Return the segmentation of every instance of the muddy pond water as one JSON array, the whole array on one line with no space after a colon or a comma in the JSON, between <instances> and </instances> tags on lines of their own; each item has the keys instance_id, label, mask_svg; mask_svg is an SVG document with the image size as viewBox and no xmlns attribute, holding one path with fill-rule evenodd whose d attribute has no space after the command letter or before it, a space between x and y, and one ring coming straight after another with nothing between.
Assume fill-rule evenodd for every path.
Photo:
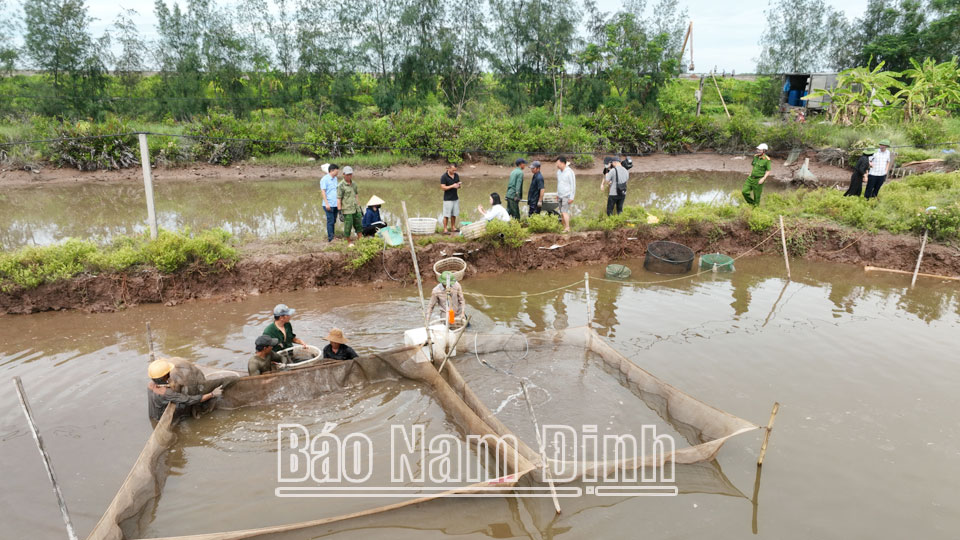
<instances>
[{"instance_id":1,"label":"muddy pond water","mask_svg":"<svg viewBox=\"0 0 960 540\"><path fill-rule=\"evenodd\" d=\"M293 232L315 234L325 230L325 214L317 180L270 180L243 182L198 181L155 182L156 210L160 226L169 229L188 227L194 230L221 227L239 236L262 238ZM146 231L146 204L141 184L84 184L30 187L6 190L0 194L0 248L7 250L22 246L51 244L69 237L103 240ZM626 204L671 209L686 202L730 202L741 188L742 176L736 173L637 173L631 176ZM400 200L406 200L410 217L439 217L443 205L438 172L436 178L417 180L396 180L380 177L356 178L362 205L374 194L387 201L381 216L390 224L400 224ZM488 195L494 191L504 197L509 171L505 168L503 178L471 178L469 171L460 173L464 186L460 191L462 221L474 221L479 217L476 208L480 203L489 208ZM595 213L605 209L606 195L599 190L599 176L579 174L575 212ZM547 191L556 191L556 177L547 177ZM785 189L772 181L765 187L769 191ZM529 172L524 181L524 199L530 180Z\"/></svg>"},{"instance_id":2,"label":"muddy pond water","mask_svg":"<svg viewBox=\"0 0 960 540\"><path fill-rule=\"evenodd\" d=\"M604 339L640 366L708 404L763 425L775 400L782 404L763 469L756 509L757 537L775 539L840 538L957 538L960 520L960 423L956 416L960 378L960 287L922 280L911 290L908 277L865 274L859 267L794 261L792 283L783 279L782 259L762 257L737 260L737 271L656 284L602 282L603 267L502 275L464 280L465 290L490 296L467 298L477 331L495 333L532 332L587 324L586 298L582 286L536 295L592 275L593 325ZM421 323L416 288L373 290L357 287L256 296L235 304L203 300L173 307L143 306L112 314L56 313L4 317L0 330L0 380L22 377L80 534L89 531L114 495L151 431L145 407L146 363L145 322L151 321L158 351L224 368L243 369L274 304L284 302L299 309L292 324L305 341L318 344L331 326L342 327L360 352L398 345L401 331ZM139 521L143 536L190 534L298 521L394 501L323 500L292 502L273 497L277 463L275 426L285 420L317 426L332 420L382 437L382 424L420 421L439 434L457 431L427 393L412 383L380 383L313 402L225 411L180 424L178 441L164 462L168 472L159 500ZM434 501L390 513L299 533L281 538L575 538L622 537L735 539L753 537L754 492L760 431L730 439L698 480L675 497L561 499L564 512L555 516L549 499L465 499ZM530 377L536 384L531 397L542 420L621 426L639 411L630 396L579 355L550 351L525 357L491 355L486 359ZM0 390L0 529L4 538L62 538L57 507L9 381ZM488 404L526 440L532 435L514 382L461 353L455 364ZM664 279L643 271L641 261L628 261L635 282Z\"/></svg>"}]
</instances>

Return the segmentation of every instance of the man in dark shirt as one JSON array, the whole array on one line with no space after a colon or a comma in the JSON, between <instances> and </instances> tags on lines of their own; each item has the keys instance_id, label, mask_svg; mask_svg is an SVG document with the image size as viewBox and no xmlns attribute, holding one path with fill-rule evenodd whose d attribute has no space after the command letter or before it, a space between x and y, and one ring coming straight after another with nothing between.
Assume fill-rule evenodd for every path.
<instances>
[{"instance_id":1,"label":"man in dark shirt","mask_svg":"<svg viewBox=\"0 0 960 540\"><path fill-rule=\"evenodd\" d=\"M209 382L212 387L209 392L202 394L190 395L174 391L169 386L170 373L173 368L173 363L165 359L157 359L148 366L148 376L152 379L148 386L148 412L152 421L159 421L169 403L176 403L176 409L174 419L177 420L190 414L195 406L209 401L220 396L221 392L221 386L226 382L230 382L226 379L217 379Z\"/></svg>"},{"instance_id":2,"label":"man in dark shirt","mask_svg":"<svg viewBox=\"0 0 960 540\"><path fill-rule=\"evenodd\" d=\"M280 350L289 349L295 344L306 345L306 343L294 334L290 321L292 316L296 310L290 308L285 304L278 304L274 309L273 313L274 317L274 322L269 324L262 333L265 335L278 339Z\"/></svg>"},{"instance_id":3,"label":"man in dark shirt","mask_svg":"<svg viewBox=\"0 0 960 540\"><path fill-rule=\"evenodd\" d=\"M248 374L252 376L268 373L280 369L284 362L281 356L274 351L275 347L279 344L279 340L270 336L262 335L255 340L256 353L251 357L248 363Z\"/></svg>"},{"instance_id":4,"label":"man in dark shirt","mask_svg":"<svg viewBox=\"0 0 960 540\"><path fill-rule=\"evenodd\" d=\"M537 214L541 211L545 189L544 179L541 172L541 163L538 161L533 161L530 168L533 175L527 197L529 208L529 215Z\"/></svg>"},{"instance_id":5,"label":"man in dark shirt","mask_svg":"<svg viewBox=\"0 0 960 540\"><path fill-rule=\"evenodd\" d=\"M443 232L458 232L456 224L459 213L459 205L458 190L461 186L461 182L458 174L456 165L449 164L446 171L441 177L440 181L442 190L444 191L443 204Z\"/></svg>"},{"instance_id":6,"label":"man in dark shirt","mask_svg":"<svg viewBox=\"0 0 960 540\"><path fill-rule=\"evenodd\" d=\"M331 343L324 347L322 354L324 359L339 360L350 360L358 357L358 354L350 347L346 345L347 341L342 331L338 328L333 328L325 339Z\"/></svg>"}]
</instances>

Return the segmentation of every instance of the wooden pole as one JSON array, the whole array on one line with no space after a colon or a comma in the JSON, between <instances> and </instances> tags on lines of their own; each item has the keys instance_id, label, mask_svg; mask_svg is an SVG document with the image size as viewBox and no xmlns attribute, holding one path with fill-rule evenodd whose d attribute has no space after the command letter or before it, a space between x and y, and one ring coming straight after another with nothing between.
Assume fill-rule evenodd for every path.
<instances>
[{"instance_id":1,"label":"wooden pole","mask_svg":"<svg viewBox=\"0 0 960 540\"><path fill-rule=\"evenodd\" d=\"M590 290L589 273L585 271L585 289L587 309L587 326L591 325L593 318L592 306L591 301L590 294Z\"/></svg>"},{"instance_id":2,"label":"wooden pole","mask_svg":"<svg viewBox=\"0 0 960 540\"><path fill-rule=\"evenodd\" d=\"M147 206L148 214L148 222L150 229L151 239L156 240L158 233L157 219L155 211L152 174L147 137L146 133L139 133L139 141L141 160Z\"/></svg>"},{"instance_id":3,"label":"wooden pole","mask_svg":"<svg viewBox=\"0 0 960 540\"><path fill-rule=\"evenodd\" d=\"M781 214L779 217L782 245L784 257L787 273L788 280L791 280L791 272L790 268L788 252L785 237L785 233L784 222Z\"/></svg>"},{"instance_id":4,"label":"wooden pole","mask_svg":"<svg viewBox=\"0 0 960 540\"><path fill-rule=\"evenodd\" d=\"M753 495L751 502L753 507L752 518L752 532L754 535L758 534L758 520L759 498L759 494L762 471L762 466L758 465L755 480Z\"/></svg>"},{"instance_id":5,"label":"wooden pole","mask_svg":"<svg viewBox=\"0 0 960 540\"><path fill-rule=\"evenodd\" d=\"M719 96L727 117L729 119L731 116L728 109L726 105L718 84L715 77L713 73L711 73L711 78L712 78Z\"/></svg>"},{"instance_id":6,"label":"wooden pole","mask_svg":"<svg viewBox=\"0 0 960 540\"><path fill-rule=\"evenodd\" d=\"M865 266L864 271L878 271L910 275L912 272L901 270L870 266ZM960 281L960 277L947 276L924 273L919 273L916 275L920 276L938 279Z\"/></svg>"},{"instance_id":7,"label":"wooden pole","mask_svg":"<svg viewBox=\"0 0 960 540\"><path fill-rule=\"evenodd\" d=\"M33 416L32 410L25 394L20 377L14 377L13 380L16 387L20 403L39 451L54 492L56 496L62 517L67 531L68 537L72 540L77 540L78 538L69 515L66 503L60 488L49 456L46 450L43 440Z\"/></svg>"},{"instance_id":8,"label":"wooden pole","mask_svg":"<svg viewBox=\"0 0 960 540\"><path fill-rule=\"evenodd\" d=\"M423 316L427 342L428 346L428 358L433 359L433 348L427 309L423 290L422 279L420 273L411 231L409 225L409 221L407 209L405 201L401 201L404 223L407 233L408 241L416 277Z\"/></svg>"},{"instance_id":9,"label":"wooden pole","mask_svg":"<svg viewBox=\"0 0 960 540\"><path fill-rule=\"evenodd\" d=\"M155 351L153 343L152 335L151 326L150 322L146 322L146 329L148 345L149 357L149 361L152 362L156 359Z\"/></svg>"},{"instance_id":10,"label":"wooden pole","mask_svg":"<svg viewBox=\"0 0 960 540\"><path fill-rule=\"evenodd\" d=\"M556 513L561 514L561 509L555 487L550 474L546 456L546 452L545 447L541 433L540 426L538 422L526 387L526 383L521 380L521 389L524 395L525 401L536 431L536 436L540 453L544 475L550 489L552 498Z\"/></svg>"},{"instance_id":11,"label":"wooden pole","mask_svg":"<svg viewBox=\"0 0 960 540\"><path fill-rule=\"evenodd\" d=\"M780 404L775 401L771 414L761 448L757 464L758 466L762 466L769 440L776 416L779 410Z\"/></svg>"},{"instance_id":12,"label":"wooden pole","mask_svg":"<svg viewBox=\"0 0 960 540\"><path fill-rule=\"evenodd\" d=\"M438 369L438 373L441 373L451 354L455 349L466 330L466 328L469 324L471 316L467 316L465 320L464 327L463 331L458 334L456 339L453 343L442 362L440 368Z\"/></svg>"},{"instance_id":13,"label":"wooden pole","mask_svg":"<svg viewBox=\"0 0 960 540\"><path fill-rule=\"evenodd\" d=\"M696 92L697 107L696 112L696 116L700 117L701 113L702 96L705 77L704 75L701 75L699 83L699 88Z\"/></svg>"},{"instance_id":14,"label":"wooden pole","mask_svg":"<svg viewBox=\"0 0 960 540\"><path fill-rule=\"evenodd\" d=\"M925 228L920 250L914 272L912 278L911 287L915 286L921 263L924 254L925 248L928 238L928 230Z\"/></svg>"}]
</instances>

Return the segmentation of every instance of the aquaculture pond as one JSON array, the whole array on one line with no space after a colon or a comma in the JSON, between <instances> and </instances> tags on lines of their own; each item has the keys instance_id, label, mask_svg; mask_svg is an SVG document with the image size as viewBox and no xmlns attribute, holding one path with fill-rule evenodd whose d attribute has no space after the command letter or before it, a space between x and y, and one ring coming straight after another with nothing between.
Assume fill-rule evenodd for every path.
<instances>
[{"instance_id":1,"label":"aquaculture pond","mask_svg":"<svg viewBox=\"0 0 960 540\"><path fill-rule=\"evenodd\" d=\"M560 499L564 512L556 516L550 499L446 499L289 535L281 538L595 538L599 537L720 538L955 538L960 527L960 424L955 417L960 376L960 286L922 278L911 290L908 276L869 274L854 266L793 261L793 281L785 281L781 258L759 257L738 259L735 273L676 278L645 273L641 261L624 261L634 271L628 283L603 281L603 266L466 278L467 304L477 333L516 335L592 324L604 340L643 368L706 403L763 425L775 400L782 404L759 481L756 461L762 434L758 430L728 440L714 461L686 470L677 497L584 497ZM5 317L0 330L0 376L22 377L80 536L94 527L152 431L146 415L146 322L151 322L158 351L219 368L243 370L273 305L282 301L298 309L293 321L298 336L319 345L331 326L341 327L361 354L402 344L402 331L422 324L416 287L377 290L362 286L253 296L241 302L196 301L172 307L150 305L104 314L65 312ZM384 501L317 499L293 501L276 497L277 424L292 421L318 429L329 422L382 440L388 423L427 423L429 433L459 433L428 392L414 383L386 381L347 390L309 402L220 411L181 423L176 444L163 461L165 484L136 527L143 537L194 534L307 520L366 508ZM620 430L659 419L586 353L561 347L522 354L490 353L482 360L531 381L531 400L542 422L567 422ZM59 512L11 384L0 395L0 504L5 538L62 538ZM481 365L463 346L454 364L486 404L534 448L532 425L515 378ZM591 321L583 284L540 294L581 280L590 272Z\"/></svg>"}]
</instances>

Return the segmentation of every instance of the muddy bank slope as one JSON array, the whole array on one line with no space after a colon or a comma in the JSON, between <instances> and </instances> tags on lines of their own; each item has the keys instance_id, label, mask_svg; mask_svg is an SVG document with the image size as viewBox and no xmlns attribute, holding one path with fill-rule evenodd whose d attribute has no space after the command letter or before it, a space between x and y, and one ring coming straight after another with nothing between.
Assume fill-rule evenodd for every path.
<instances>
[{"instance_id":1,"label":"muddy bank slope","mask_svg":"<svg viewBox=\"0 0 960 540\"><path fill-rule=\"evenodd\" d=\"M261 165L250 161L230 166L222 166L200 163L178 167L153 169L154 180L158 182L230 182L275 179L319 179L324 174L320 168L321 161L313 161L310 165L292 166ZM43 168L36 172L17 170L0 170L0 187L23 187L71 184L142 184L142 171L138 168L110 171L81 171L63 168ZM655 154L634 158L633 173L701 171L714 172L737 172L747 175L751 170L749 157L709 153L682 155ZM437 162L426 162L416 166L400 165L382 169L355 167L357 178L383 177L401 180L441 177L445 164ZM481 162L461 164L460 173L463 178L494 177L508 178L511 167ZM811 160L811 170L825 184L849 182L850 171L827 164L817 163ZM785 167L783 159L774 158L773 178L785 182L789 182L796 167ZM556 156L539 156L543 163L543 173L549 179L555 179L556 165L548 160ZM602 170L602 160L598 158L590 168L577 168L577 175L599 175ZM336 162L342 166L349 164L349 157Z\"/></svg>"},{"instance_id":2,"label":"muddy bank slope","mask_svg":"<svg viewBox=\"0 0 960 540\"><path fill-rule=\"evenodd\" d=\"M329 286L363 286L381 288L413 283L413 267L407 249L391 249L354 272L345 268L346 256L338 252L309 252L296 254L246 255L232 269L215 272L188 269L174 274L162 274L155 270L79 277L30 289L0 293L0 314L21 314L52 310L76 309L94 312L112 311L143 303L164 303L170 305L192 300L238 301L247 296L267 292L285 292ZM742 223L686 229L663 227L582 233L566 236L547 234L536 236L520 248L498 247L485 243L434 244L418 249L421 271L428 284L435 282L431 265L441 258L458 253L468 262L468 275L487 274L518 270L544 270L643 257L648 242L664 239L685 243L699 253L720 252L735 255L781 254L779 236L774 229L761 233L750 232ZM813 260L849 263L912 271L919 248L919 239L913 236L865 233L822 224L790 227L788 242L793 256ZM927 246L921 272L960 277L960 249L932 244ZM555 244L563 247L555 249L545 249Z\"/></svg>"}]
</instances>

